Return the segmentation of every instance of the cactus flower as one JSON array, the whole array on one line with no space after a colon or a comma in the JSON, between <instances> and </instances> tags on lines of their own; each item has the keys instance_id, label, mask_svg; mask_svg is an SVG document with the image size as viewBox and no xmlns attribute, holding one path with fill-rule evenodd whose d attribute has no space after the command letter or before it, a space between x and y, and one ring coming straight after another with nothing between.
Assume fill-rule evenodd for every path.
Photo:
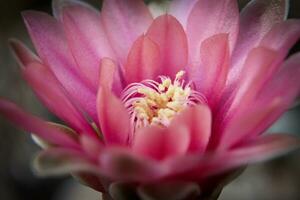
<instances>
[{"instance_id":1,"label":"cactus flower","mask_svg":"<svg viewBox=\"0 0 300 200\"><path fill-rule=\"evenodd\" d=\"M299 139L283 134L263 134L293 103L300 91L300 53L287 57L288 52L300 37L300 20L287 19L288 0L253 0L239 13L237 0L172 0L166 13L157 17L153 16L142 0L104 0L101 11L83 2L75 0L53 0L53 16L39 11L26 11L22 14L37 54L32 52L18 40L11 40L10 44L20 66L23 77L43 104L62 121L62 125L45 121L26 112L10 101L0 99L0 113L24 130L30 132L43 149L34 162L36 170L40 175L58 175L70 173L89 186L103 193L103 199L182 200L216 198L229 178L247 165L269 159L299 147Z\"/></svg>"}]
</instances>

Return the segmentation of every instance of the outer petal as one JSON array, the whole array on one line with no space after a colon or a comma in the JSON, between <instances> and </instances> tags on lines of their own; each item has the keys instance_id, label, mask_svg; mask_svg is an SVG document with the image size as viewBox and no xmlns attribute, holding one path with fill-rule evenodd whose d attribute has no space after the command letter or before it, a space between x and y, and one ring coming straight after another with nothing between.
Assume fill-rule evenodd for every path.
<instances>
[{"instance_id":1,"label":"outer petal","mask_svg":"<svg viewBox=\"0 0 300 200\"><path fill-rule=\"evenodd\" d=\"M185 32L181 24L177 20L177 19L169 15L163 15L154 20L153 24L150 27L147 34L151 39L159 45L162 59L162 64L163 68L162 75L166 75L171 77L175 77L176 73L186 67L188 55L188 51L187 40Z\"/></svg>"},{"instance_id":2,"label":"outer petal","mask_svg":"<svg viewBox=\"0 0 300 200\"><path fill-rule=\"evenodd\" d=\"M242 68L246 58L251 49L257 46L265 35L265 34L269 32L274 25L282 21L286 18L288 10L288 0L263 0L265 1L257 0L252 0L243 10L241 14L240 27L240 31L236 47L233 56L233 64L232 68L230 72L230 82L235 81L239 74Z\"/></svg>"},{"instance_id":3,"label":"outer petal","mask_svg":"<svg viewBox=\"0 0 300 200\"><path fill-rule=\"evenodd\" d=\"M212 117L209 107L205 105L197 105L197 106L189 108L184 111L175 118L173 120L171 125L170 126L174 128L182 126L187 128L189 132L190 136L190 143L188 149L189 152L194 153L198 153L196 154L202 153L205 151L209 141L211 133ZM175 133L170 133L173 134Z\"/></svg>"},{"instance_id":4,"label":"outer petal","mask_svg":"<svg viewBox=\"0 0 300 200\"><path fill-rule=\"evenodd\" d=\"M176 17L180 23L181 23L184 28L186 28L188 18L194 6L197 2L197 0L173 0L171 3L168 13Z\"/></svg>"},{"instance_id":5,"label":"outer petal","mask_svg":"<svg viewBox=\"0 0 300 200\"><path fill-rule=\"evenodd\" d=\"M229 51L228 34L219 34L211 37L202 42L200 51L201 67L198 67L198 69L193 69L189 70L191 79L193 80L196 85L198 90L205 95L208 100L210 104L218 98L221 93L226 81L229 65Z\"/></svg>"},{"instance_id":6,"label":"outer petal","mask_svg":"<svg viewBox=\"0 0 300 200\"><path fill-rule=\"evenodd\" d=\"M300 20L295 20L291 19L291 20L284 21L278 24L274 25L272 29L268 32L262 40L260 44L262 46L264 46L275 50L280 52L280 56L282 60L285 58L288 53L290 49L297 41L300 37Z\"/></svg>"},{"instance_id":7,"label":"outer petal","mask_svg":"<svg viewBox=\"0 0 300 200\"><path fill-rule=\"evenodd\" d=\"M139 154L144 155L153 159L161 160L169 158L173 156L181 155L185 153L189 147L190 141L190 136L187 127L183 126L172 127L166 128L162 128L153 126L151 127L147 127L143 129L139 129L135 134L135 137L132 145L133 151Z\"/></svg>"},{"instance_id":8,"label":"outer petal","mask_svg":"<svg viewBox=\"0 0 300 200\"><path fill-rule=\"evenodd\" d=\"M160 53L159 46L157 45L151 40L146 36L142 36L137 39L137 40L133 45L132 50L131 48L128 58L126 66L125 64L124 72L127 83L139 82L146 79L155 79L160 74L161 70L161 57Z\"/></svg>"},{"instance_id":9,"label":"outer petal","mask_svg":"<svg viewBox=\"0 0 300 200\"><path fill-rule=\"evenodd\" d=\"M108 57L114 59L114 54L112 49L110 45L103 27L100 17L100 13L93 9L86 6L82 6L79 4L75 4L73 5L64 7L62 12L63 18L63 22L66 34L70 48L75 59L80 68L80 70L89 80L95 89L98 87L99 77L99 72L100 62L103 57Z\"/></svg>"},{"instance_id":10,"label":"outer petal","mask_svg":"<svg viewBox=\"0 0 300 200\"><path fill-rule=\"evenodd\" d=\"M31 51L21 42L17 40L13 39L12 38L9 42L11 48L21 68L23 68L28 64L32 62L40 62L40 59Z\"/></svg>"},{"instance_id":11,"label":"outer petal","mask_svg":"<svg viewBox=\"0 0 300 200\"><path fill-rule=\"evenodd\" d=\"M224 0L220 2L219 0L198 0L191 12L188 20L187 29L187 33L189 41L189 50L192 62L199 62L200 58L199 47L204 40L214 35L221 33L229 33L229 48L231 53L233 49L236 41L238 33L239 12L238 9L237 1L229 0Z\"/></svg>"},{"instance_id":12,"label":"outer petal","mask_svg":"<svg viewBox=\"0 0 300 200\"><path fill-rule=\"evenodd\" d=\"M115 96L111 92L107 87L100 87L98 94L97 105L100 127L106 144L113 145L124 145L128 144L129 136L130 132L131 132L129 115L122 102Z\"/></svg>"},{"instance_id":13,"label":"outer petal","mask_svg":"<svg viewBox=\"0 0 300 200\"><path fill-rule=\"evenodd\" d=\"M33 89L37 95L48 108L52 112L56 115L61 119L69 124L73 128L80 133L84 134L88 134L92 136L96 136L94 132L90 126L79 111L75 107L66 95L66 93L58 81L50 71L46 67L41 64L37 63L32 63L26 67L23 71L24 77Z\"/></svg>"},{"instance_id":14,"label":"outer petal","mask_svg":"<svg viewBox=\"0 0 300 200\"><path fill-rule=\"evenodd\" d=\"M145 182L157 179L166 173L166 169L158 163L152 160L147 159L144 157L134 154L127 149L117 148L106 148L104 152L100 156L99 160L102 171L111 178L126 181L126 180L131 181L141 181Z\"/></svg>"},{"instance_id":15,"label":"outer petal","mask_svg":"<svg viewBox=\"0 0 300 200\"><path fill-rule=\"evenodd\" d=\"M152 22L152 18L151 14L145 4L140 0L124 0L120 1L116 0L104 0L103 4L102 9L103 22L106 29L107 34L113 48L116 54L123 64L125 63L129 50L136 38L141 35Z\"/></svg>"},{"instance_id":16,"label":"outer petal","mask_svg":"<svg viewBox=\"0 0 300 200\"><path fill-rule=\"evenodd\" d=\"M76 140L73 138L62 129L59 127L44 121L25 112L14 104L8 101L1 99L0 100L0 113L3 115L13 123L17 125L21 128L29 132L37 134L38 136L47 141L53 144L61 146L74 148L78 148L79 146Z\"/></svg>"},{"instance_id":17,"label":"outer petal","mask_svg":"<svg viewBox=\"0 0 300 200\"><path fill-rule=\"evenodd\" d=\"M96 121L97 117L95 109L96 96L86 84L85 84L77 73L76 64L70 52L66 43L66 39L62 30L59 23L55 19L44 13L32 11L28 11L23 13L24 18L28 29L38 52L41 58L44 62L51 70L67 91L73 99L75 99L82 108Z\"/></svg>"}]
</instances>

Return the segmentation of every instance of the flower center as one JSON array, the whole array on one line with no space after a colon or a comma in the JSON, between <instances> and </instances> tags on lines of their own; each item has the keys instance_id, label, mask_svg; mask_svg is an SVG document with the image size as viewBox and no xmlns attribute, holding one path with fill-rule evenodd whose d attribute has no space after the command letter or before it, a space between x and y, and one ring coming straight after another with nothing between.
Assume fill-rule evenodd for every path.
<instances>
[{"instance_id":1,"label":"flower center","mask_svg":"<svg viewBox=\"0 0 300 200\"><path fill-rule=\"evenodd\" d=\"M158 82L151 80L145 80L139 83L133 83L127 86L123 92L122 96L122 100L131 117L131 121L135 130L139 128L151 125L168 126L173 118L179 113L187 107L190 106L205 102L205 98L198 92L193 90L191 87L191 83L185 84L183 77L185 73L184 71L179 71L176 75L176 79L172 82L171 78L164 76L159 77L160 81Z\"/></svg>"}]
</instances>

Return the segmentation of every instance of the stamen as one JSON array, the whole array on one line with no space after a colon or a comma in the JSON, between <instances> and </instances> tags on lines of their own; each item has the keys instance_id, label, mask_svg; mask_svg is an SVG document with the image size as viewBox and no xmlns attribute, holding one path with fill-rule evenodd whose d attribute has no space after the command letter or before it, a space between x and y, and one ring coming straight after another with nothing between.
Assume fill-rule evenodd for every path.
<instances>
[{"instance_id":1,"label":"stamen","mask_svg":"<svg viewBox=\"0 0 300 200\"><path fill-rule=\"evenodd\" d=\"M176 75L173 82L169 77L163 76L159 76L160 82L157 82L153 80L145 80L139 83L133 83L127 86L123 92L122 96L122 100L126 108L131 116L131 121L133 125L134 131L139 128L151 125L168 126L173 118L179 113L187 107L196 105L202 103L206 103L205 97L198 92L193 90L191 87L192 83L185 84L183 77L186 73L183 71L179 71Z\"/></svg>"}]
</instances>

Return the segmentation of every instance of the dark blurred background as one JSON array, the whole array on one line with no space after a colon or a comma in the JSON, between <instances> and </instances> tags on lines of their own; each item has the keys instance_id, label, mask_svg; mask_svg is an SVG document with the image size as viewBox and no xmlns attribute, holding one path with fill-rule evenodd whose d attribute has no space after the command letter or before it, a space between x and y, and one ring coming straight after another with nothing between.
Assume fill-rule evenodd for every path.
<instances>
[{"instance_id":1,"label":"dark blurred background","mask_svg":"<svg viewBox=\"0 0 300 200\"><path fill-rule=\"evenodd\" d=\"M68 177L52 178L41 178L37 177L32 173L31 164L33 156L39 149L32 141L29 134L25 134L16 129L1 118L0 119L0 200L81 200L85 199L94 200L99 200L99 195L90 189L80 185L72 179ZM18 38L27 44L32 47L20 15L21 11L29 9L39 10L51 13L51 0L11 0L7 1L1 0L0 3L0 96L5 96L15 101L20 105L38 115L49 119L53 118L37 100L20 76L18 68L9 50L7 41L10 37ZM300 200L300 152L298 151L278 159L248 167L244 173L224 190L221 197L222 200L251 200L255 199L260 200ZM271 129L277 132L286 132L300 135L300 111L299 106L287 112ZM300 0L291 0L291 5L290 18L300 18ZM100 8L100 0L90 0L89 2ZM300 51L299 43L292 50L292 52ZM240 0L241 7L247 3L247 0ZM164 3L164 1L154 1L157 3Z\"/></svg>"}]
</instances>

